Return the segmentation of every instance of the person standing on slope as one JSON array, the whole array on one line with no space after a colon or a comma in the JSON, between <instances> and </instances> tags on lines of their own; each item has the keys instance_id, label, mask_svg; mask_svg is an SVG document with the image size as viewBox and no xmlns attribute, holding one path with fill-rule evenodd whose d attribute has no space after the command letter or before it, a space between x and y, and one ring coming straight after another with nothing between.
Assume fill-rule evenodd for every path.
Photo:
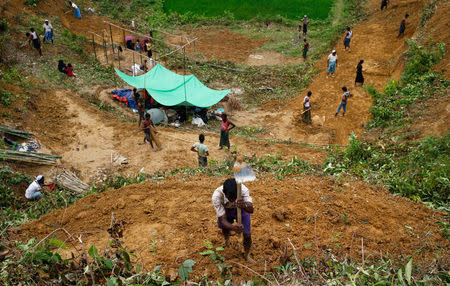
<instances>
[{"instance_id":1,"label":"person standing on slope","mask_svg":"<svg viewBox=\"0 0 450 286\"><path fill-rule=\"evenodd\" d=\"M364 83L364 77L362 72L363 72L362 64L364 63L364 60L360 60L356 68L356 73L355 84L355 88L359 82L360 83L362 87Z\"/></svg>"},{"instance_id":2,"label":"person standing on slope","mask_svg":"<svg viewBox=\"0 0 450 286\"><path fill-rule=\"evenodd\" d=\"M76 4L70 1L69 0L69 4L74 10L74 14L76 18L81 19L82 17L80 10Z\"/></svg>"},{"instance_id":3,"label":"person standing on slope","mask_svg":"<svg viewBox=\"0 0 450 286\"><path fill-rule=\"evenodd\" d=\"M404 35L404 32L406 28L406 20L409 16L409 15L407 12L401 22L399 30L398 37L399 38Z\"/></svg>"},{"instance_id":4,"label":"person standing on slope","mask_svg":"<svg viewBox=\"0 0 450 286\"><path fill-rule=\"evenodd\" d=\"M309 91L308 92L304 99L303 103L303 107L302 120L307 124L311 124L311 107L310 98L313 92Z\"/></svg>"},{"instance_id":5,"label":"person standing on slope","mask_svg":"<svg viewBox=\"0 0 450 286\"><path fill-rule=\"evenodd\" d=\"M35 28L30 28L30 33L27 33L27 35L29 44L30 46L32 42L34 48L38 51L40 57L41 55L42 57L41 44L40 39L37 33L34 29Z\"/></svg>"},{"instance_id":6,"label":"person standing on slope","mask_svg":"<svg viewBox=\"0 0 450 286\"><path fill-rule=\"evenodd\" d=\"M230 149L229 132L230 131L235 127L236 127L234 123L230 121L227 117L227 114L223 113L221 115L222 118L221 127L220 137L219 150L223 148L224 146Z\"/></svg>"},{"instance_id":7,"label":"person standing on slope","mask_svg":"<svg viewBox=\"0 0 450 286\"><path fill-rule=\"evenodd\" d=\"M304 15L303 19L302 20L302 26L303 32L303 36L306 37L307 33L308 26L309 24L309 20L307 16L308 15Z\"/></svg>"},{"instance_id":8,"label":"person standing on slope","mask_svg":"<svg viewBox=\"0 0 450 286\"><path fill-rule=\"evenodd\" d=\"M304 59L305 62L307 58L307 53L309 50L309 44L306 38L304 38L304 44L302 52L302 55Z\"/></svg>"},{"instance_id":9,"label":"person standing on slope","mask_svg":"<svg viewBox=\"0 0 450 286\"><path fill-rule=\"evenodd\" d=\"M212 198L212 202L218 218L218 226L222 231L225 241L226 246L230 245L229 239L232 231L239 233L243 232L244 242L244 258L248 261L253 261L250 257L250 251L252 243L251 232L251 219L250 215L254 212L252 201L248 188L242 184L241 199L237 201L237 184L235 179L228 178L223 184L214 191ZM237 221L237 208L240 208L242 212L242 225L233 224L234 221Z\"/></svg>"},{"instance_id":10,"label":"person standing on slope","mask_svg":"<svg viewBox=\"0 0 450 286\"><path fill-rule=\"evenodd\" d=\"M382 0L381 3L381 9L382 11L385 7L387 10L387 6L389 2L389 0Z\"/></svg>"},{"instance_id":11,"label":"person standing on slope","mask_svg":"<svg viewBox=\"0 0 450 286\"><path fill-rule=\"evenodd\" d=\"M44 30L44 35L43 42L45 43L46 39L48 41L51 41L53 45L53 28L51 24L49 24L49 20L46 19L44 22L43 26Z\"/></svg>"},{"instance_id":12,"label":"person standing on slope","mask_svg":"<svg viewBox=\"0 0 450 286\"><path fill-rule=\"evenodd\" d=\"M341 102L337 110L335 116L334 114L335 118L339 113L341 109L342 108L343 108L343 112L342 116L345 116L346 111L346 107L347 103L349 97L352 97L352 95L348 90L346 86L345 86L341 88L344 92L342 96Z\"/></svg>"},{"instance_id":13,"label":"person standing on slope","mask_svg":"<svg viewBox=\"0 0 450 286\"><path fill-rule=\"evenodd\" d=\"M350 28L350 27L347 26L347 30L346 35L344 39L344 51L348 50L347 49L348 47L349 52L351 52L350 45L350 43L353 33Z\"/></svg>"},{"instance_id":14,"label":"person standing on slope","mask_svg":"<svg viewBox=\"0 0 450 286\"><path fill-rule=\"evenodd\" d=\"M333 50L331 54L328 56L327 61L327 65L328 69L327 74L327 79L328 77L328 76L333 75L334 77L336 67L337 65L337 61L338 57L336 51L337 50Z\"/></svg>"}]
</instances>

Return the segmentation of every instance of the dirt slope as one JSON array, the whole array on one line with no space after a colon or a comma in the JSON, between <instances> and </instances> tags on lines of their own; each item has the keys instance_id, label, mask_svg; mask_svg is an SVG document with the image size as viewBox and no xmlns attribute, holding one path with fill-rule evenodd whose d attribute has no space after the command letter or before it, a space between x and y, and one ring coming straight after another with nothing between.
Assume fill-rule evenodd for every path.
<instances>
[{"instance_id":1,"label":"dirt slope","mask_svg":"<svg viewBox=\"0 0 450 286\"><path fill-rule=\"evenodd\" d=\"M394 197L387 192L359 182L350 181L341 185L320 177L289 178L279 181L266 175L254 182L248 184L254 200L255 212L252 218L252 231L254 243L253 254L256 264L252 265L245 263L239 253L238 237L233 237L234 246L222 253L229 260L244 263L262 274L266 263L268 268L277 266L288 237L297 246L301 257L321 255L320 249L331 249L338 254L361 259L361 239L363 239L366 260L388 255L408 257L428 242L421 253L414 254L415 262L431 259L436 251L449 246L449 242L442 237L435 222L442 219L442 215L427 208L422 203L414 203L402 197ZM42 237L61 226L82 240L86 247L93 244L102 249L106 245L111 217L124 222L124 238L125 246L135 251L138 257L149 268L159 264L163 264L166 274L176 270L180 263L189 258L199 262L194 269L197 278L206 273L213 276L217 275L214 265L210 264L209 258L200 256L204 240L212 241L214 245L223 245L223 241L216 224L216 217L211 201L212 191L223 182L224 178L198 176L193 178L172 178L160 183L145 183L86 197L67 209L53 212L36 221L24 225L13 231L22 239L33 236ZM243 279L253 277L252 273L236 268L233 274ZM149 252L149 243L156 241L156 252ZM79 243L73 241L72 252L80 248ZM63 233L57 233L61 239L67 239ZM450 259L445 254L442 259Z\"/></svg>"},{"instance_id":2,"label":"dirt slope","mask_svg":"<svg viewBox=\"0 0 450 286\"><path fill-rule=\"evenodd\" d=\"M130 173L137 172L142 168L149 173L159 170L168 170L188 166L193 167L197 166L196 154L190 151L191 146L198 141L198 132L184 131L171 128L159 128L159 137L163 145L163 150L154 153L148 144L143 144L143 132L138 128L137 123L122 122L113 114L100 111L86 100L70 92L58 91L54 93L42 93L33 97L34 110L24 116L24 126L35 133L38 140L53 152L63 156L62 165L74 167L86 181L90 181L99 168L106 168L112 171ZM319 163L326 154L320 150L297 145L276 144L231 136L231 143L236 146L237 151L249 156L254 155L261 156L282 154L283 159L289 159L295 156L314 163ZM210 159L223 160L226 156L225 152L217 149L220 136L216 134L207 134L205 143L209 146L210 154ZM111 152L114 158L118 153L127 158L129 164L118 167L111 166ZM137 119L137 114L131 114L131 118Z\"/></svg>"},{"instance_id":3,"label":"dirt slope","mask_svg":"<svg viewBox=\"0 0 450 286\"><path fill-rule=\"evenodd\" d=\"M404 39L414 37L422 12L427 2L423 0L392 1L387 11L379 11L379 1L372 0L367 4L370 14L367 20L352 28L353 36L351 43L351 52L344 52L342 40L338 42L334 48L338 55L338 64L335 78L326 78L327 69L326 62L327 54L315 64L319 73L307 88L313 92L312 100L312 117L317 116L313 121L313 129L300 123L300 112L306 91L283 106L271 104L272 109L279 112L269 112L268 105L264 105L264 110L259 110L273 128L276 138L291 138L296 141L317 142L317 137L321 138L322 143L346 144L352 131L359 135L364 131L363 126L370 117L369 109L372 103L371 99L362 87L354 88L354 81L356 74L356 66L360 59L364 59L364 73L367 84L381 90L389 78L399 76L402 68L401 60L402 54L407 48ZM349 101L346 116L334 118L334 115L339 104L342 92L341 86L347 86L354 95ZM404 38L397 39L398 29L404 13L410 13ZM278 118L282 118L281 122Z\"/></svg>"}]
</instances>

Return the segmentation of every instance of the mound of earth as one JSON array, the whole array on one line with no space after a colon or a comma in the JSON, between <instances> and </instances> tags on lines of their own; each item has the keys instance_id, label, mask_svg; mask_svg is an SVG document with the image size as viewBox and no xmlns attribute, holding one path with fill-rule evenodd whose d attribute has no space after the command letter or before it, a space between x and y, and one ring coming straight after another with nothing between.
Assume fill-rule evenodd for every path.
<instances>
[{"instance_id":1,"label":"mound of earth","mask_svg":"<svg viewBox=\"0 0 450 286\"><path fill-rule=\"evenodd\" d=\"M221 253L227 260L245 264L260 273L279 265L279 261L288 246L287 239L291 239L301 257L321 256L323 251L330 249L335 253L360 260L363 246L365 259L376 259L381 256L402 257L413 255L417 264L434 258L444 249L449 247L449 242L443 238L435 222L443 219L443 214L426 208L422 203L414 203L405 198L393 196L386 191L358 182L350 181L340 184L322 177L291 177L281 181L269 176L247 184L254 200L255 212L252 216L253 256L256 264L246 264L241 255L240 238L232 236L232 246ZM223 183L224 178L198 176L194 177L172 177L162 182L148 182L86 197L68 208L55 211L11 231L14 236L23 240L32 237L42 238L58 228L63 228L82 241L86 248L93 244L102 249L107 245L108 233L112 218L123 223L123 245L136 253L139 262L150 268L161 263L166 273L174 273L183 261L190 258L196 261L194 276L198 278L207 274L214 277L218 276L215 266L209 259L198 254L204 249L204 240L210 241L216 246L223 245L223 240L217 226L217 218L210 199L214 189ZM55 232L59 238L68 242L69 249L62 254L67 256L82 249L78 239L69 240L63 232ZM233 264L233 274L244 279L254 277L252 273ZM441 258L450 259L441 253Z\"/></svg>"}]
</instances>

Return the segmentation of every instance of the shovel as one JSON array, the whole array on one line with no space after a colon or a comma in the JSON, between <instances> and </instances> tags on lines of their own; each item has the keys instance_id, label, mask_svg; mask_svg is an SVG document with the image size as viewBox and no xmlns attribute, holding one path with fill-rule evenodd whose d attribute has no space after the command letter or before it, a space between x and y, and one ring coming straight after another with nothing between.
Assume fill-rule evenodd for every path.
<instances>
[{"instance_id":1,"label":"shovel","mask_svg":"<svg viewBox=\"0 0 450 286\"><path fill-rule=\"evenodd\" d=\"M255 174L251 168L251 167L246 164L243 160L242 156L239 156L236 160L236 161L234 165L233 170L236 182L237 182L237 200L243 199L242 198L242 183L256 180L256 178ZM242 225L242 212L241 208L237 208L237 221L238 225Z\"/></svg>"}]
</instances>

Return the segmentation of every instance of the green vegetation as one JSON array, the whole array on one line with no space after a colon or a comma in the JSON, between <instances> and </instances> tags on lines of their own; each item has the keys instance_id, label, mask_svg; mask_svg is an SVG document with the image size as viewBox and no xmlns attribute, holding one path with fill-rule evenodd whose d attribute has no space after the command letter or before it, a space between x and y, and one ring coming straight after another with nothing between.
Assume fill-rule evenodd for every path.
<instances>
[{"instance_id":1,"label":"green vegetation","mask_svg":"<svg viewBox=\"0 0 450 286\"><path fill-rule=\"evenodd\" d=\"M423 101L432 96L445 96L450 82L443 79L439 73L432 71L431 67L441 59L445 49L444 44L439 44L429 47L422 46L411 40L407 42L410 46L405 70L400 81L391 81L384 89L384 93L377 93L374 88L369 88L369 92L374 97L374 102L371 108L372 118L368 125L374 133L381 129L382 133L377 144L359 141L353 134L345 150L332 152L326 163L325 171L333 175L349 173L358 176L371 183L385 185L391 192L405 196L415 201L424 201L436 206L447 206L450 198L450 183L449 179L450 169L448 162L450 154L450 134L440 137L429 137L417 142L406 141L409 135L403 130L412 120L412 116L420 104L419 100Z\"/></svg>"},{"instance_id":2,"label":"green vegetation","mask_svg":"<svg viewBox=\"0 0 450 286\"><path fill-rule=\"evenodd\" d=\"M2 90L0 88L0 103L4 106L10 106L17 98L17 96L13 95L11 92Z\"/></svg>"},{"instance_id":3,"label":"green vegetation","mask_svg":"<svg viewBox=\"0 0 450 286\"><path fill-rule=\"evenodd\" d=\"M38 6L36 5L42 0L25 0L24 4L28 6L34 7Z\"/></svg>"},{"instance_id":4,"label":"green vegetation","mask_svg":"<svg viewBox=\"0 0 450 286\"><path fill-rule=\"evenodd\" d=\"M449 178L450 170L448 160L450 153L450 133L443 137L428 137L419 142L413 142L379 146L360 141L353 135L344 152L335 151L327 160L325 171L330 174L350 173L356 175L373 184L384 184L391 192L405 196L415 201L423 201L432 203L437 206L449 204L450 184Z\"/></svg>"},{"instance_id":5,"label":"green vegetation","mask_svg":"<svg viewBox=\"0 0 450 286\"><path fill-rule=\"evenodd\" d=\"M246 1L232 0L223 1L197 0L193 6L192 1L180 0L164 0L164 10L168 13L176 12L180 14L185 14L189 13L209 17L222 17L226 11L234 16L234 18L240 20L249 20L254 18L265 19L272 19L279 16L294 20L300 20L306 13L310 18L319 19L324 19L328 16L333 0L250 0Z\"/></svg>"}]
</instances>

